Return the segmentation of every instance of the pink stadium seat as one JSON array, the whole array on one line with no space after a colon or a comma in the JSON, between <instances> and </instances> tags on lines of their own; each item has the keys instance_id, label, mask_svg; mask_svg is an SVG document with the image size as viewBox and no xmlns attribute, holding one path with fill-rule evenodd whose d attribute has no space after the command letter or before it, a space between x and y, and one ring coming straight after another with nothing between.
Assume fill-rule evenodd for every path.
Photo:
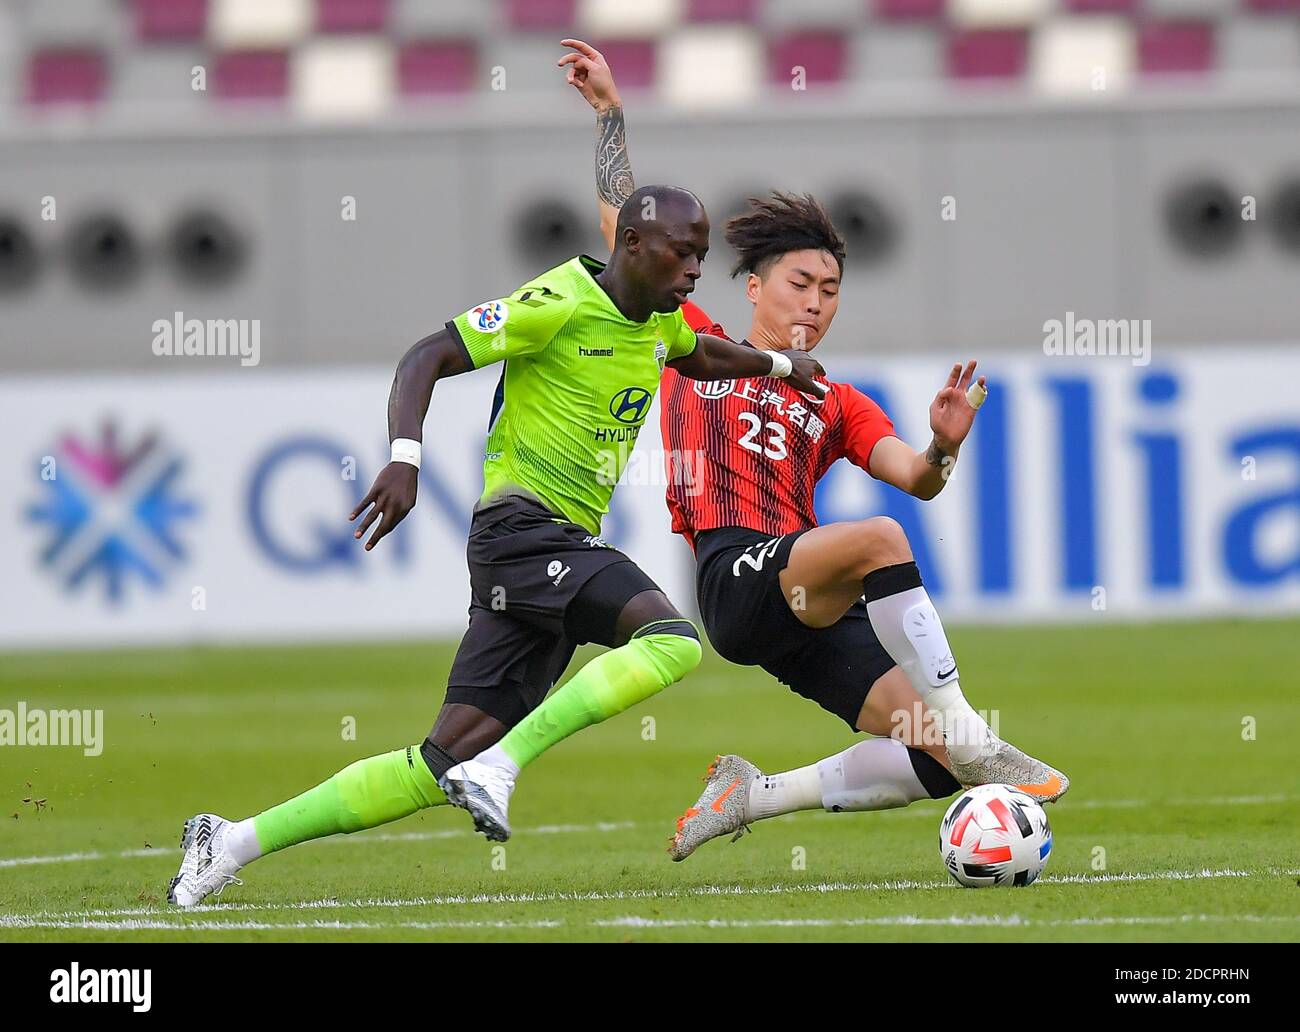
<instances>
[{"instance_id":1,"label":"pink stadium seat","mask_svg":"<svg viewBox=\"0 0 1300 1032\"><path fill-rule=\"evenodd\" d=\"M136 36L143 41L160 41L201 39L204 35L207 13L207 0L132 0Z\"/></svg>"},{"instance_id":2,"label":"pink stadium seat","mask_svg":"<svg viewBox=\"0 0 1300 1032\"><path fill-rule=\"evenodd\" d=\"M97 51L88 49L35 51L30 57L28 67L28 100L36 104L65 103L94 103L104 98L107 82L107 67L103 55Z\"/></svg>"},{"instance_id":3,"label":"pink stadium seat","mask_svg":"<svg viewBox=\"0 0 1300 1032\"><path fill-rule=\"evenodd\" d=\"M612 40L593 42L593 46L604 54L611 67L617 70L617 80L620 88L646 89L654 86L656 57L654 40Z\"/></svg>"},{"instance_id":4,"label":"pink stadium seat","mask_svg":"<svg viewBox=\"0 0 1300 1032\"><path fill-rule=\"evenodd\" d=\"M327 33L375 32L383 30L387 24L389 11L389 0L317 0L317 27L319 31Z\"/></svg>"},{"instance_id":5,"label":"pink stadium seat","mask_svg":"<svg viewBox=\"0 0 1300 1032\"><path fill-rule=\"evenodd\" d=\"M567 31L575 23L576 5L577 0L509 0L506 5L508 22L512 28L519 30L532 30L555 29Z\"/></svg>"},{"instance_id":6,"label":"pink stadium seat","mask_svg":"<svg viewBox=\"0 0 1300 1032\"><path fill-rule=\"evenodd\" d=\"M1139 6L1138 0L1066 0L1065 6L1068 11L1076 13L1104 13L1135 14Z\"/></svg>"},{"instance_id":7,"label":"pink stadium seat","mask_svg":"<svg viewBox=\"0 0 1300 1032\"><path fill-rule=\"evenodd\" d=\"M773 84L789 86L795 66L806 68L806 81L810 84L834 83L843 80L846 74L846 40L842 34L826 32L803 32L789 35L772 41L769 50L769 78Z\"/></svg>"},{"instance_id":8,"label":"pink stadium seat","mask_svg":"<svg viewBox=\"0 0 1300 1032\"><path fill-rule=\"evenodd\" d=\"M945 0L869 0L875 16L884 19L902 20L915 19L941 19L945 12Z\"/></svg>"},{"instance_id":9,"label":"pink stadium seat","mask_svg":"<svg viewBox=\"0 0 1300 1032\"><path fill-rule=\"evenodd\" d=\"M751 22L757 18L757 0L690 0L687 12L688 20L695 22Z\"/></svg>"},{"instance_id":10,"label":"pink stadium seat","mask_svg":"<svg viewBox=\"0 0 1300 1032\"><path fill-rule=\"evenodd\" d=\"M1293 11L1300 12L1300 0L1246 0L1246 6L1253 11L1264 13L1271 12L1282 12Z\"/></svg>"},{"instance_id":11,"label":"pink stadium seat","mask_svg":"<svg viewBox=\"0 0 1300 1032\"><path fill-rule=\"evenodd\" d=\"M462 93L472 91L476 74L477 56L474 44L469 41L422 41L403 46L398 59L398 90L405 95L420 95Z\"/></svg>"},{"instance_id":12,"label":"pink stadium seat","mask_svg":"<svg viewBox=\"0 0 1300 1032\"><path fill-rule=\"evenodd\" d=\"M1022 76L1026 67L1027 47L1026 33L1022 30L1002 29L982 29L954 33L949 39L948 54L949 76L960 79L989 78L1014 78Z\"/></svg>"},{"instance_id":13,"label":"pink stadium seat","mask_svg":"<svg viewBox=\"0 0 1300 1032\"><path fill-rule=\"evenodd\" d=\"M288 93L288 53L282 50L232 50L216 56L213 77L214 93L223 100L249 100L282 99Z\"/></svg>"},{"instance_id":14,"label":"pink stadium seat","mask_svg":"<svg viewBox=\"0 0 1300 1032\"><path fill-rule=\"evenodd\" d=\"M1168 22L1147 24L1141 28L1139 39L1139 64L1143 73L1172 73L1183 72L1202 73L1210 71L1214 64L1214 39L1212 25L1201 22Z\"/></svg>"}]
</instances>

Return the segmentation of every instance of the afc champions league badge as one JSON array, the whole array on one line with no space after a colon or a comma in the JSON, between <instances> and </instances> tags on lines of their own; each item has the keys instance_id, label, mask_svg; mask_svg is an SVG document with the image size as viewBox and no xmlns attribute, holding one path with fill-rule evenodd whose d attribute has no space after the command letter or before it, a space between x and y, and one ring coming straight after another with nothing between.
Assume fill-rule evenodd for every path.
<instances>
[{"instance_id":1,"label":"afc champions league badge","mask_svg":"<svg viewBox=\"0 0 1300 1032\"><path fill-rule=\"evenodd\" d=\"M481 304L470 310L469 318L477 330L488 333L497 331L505 325L508 319L508 308L505 302L500 300L496 300Z\"/></svg>"}]
</instances>

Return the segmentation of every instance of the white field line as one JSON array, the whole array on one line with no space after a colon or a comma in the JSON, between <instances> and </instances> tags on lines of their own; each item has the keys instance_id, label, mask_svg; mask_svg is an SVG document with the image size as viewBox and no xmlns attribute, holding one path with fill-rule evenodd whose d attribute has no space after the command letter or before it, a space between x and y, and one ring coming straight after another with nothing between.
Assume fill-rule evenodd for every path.
<instances>
[{"instance_id":1,"label":"white field line","mask_svg":"<svg viewBox=\"0 0 1300 1032\"><path fill-rule=\"evenodd\" d=\"M420 907L570 903L696 898L701 897L756 897L786 895L823 895L850 892L887 892L913 890L959 890L951 879L908 880L901 879L870 882L830 882L761 886L729 885L692 886L679 889L640 889L580 892L498 893L407 898L321 899L284 903L204 904L182 911L152 907L92 909L60 912L50 911L26 915L0 915L0 928L6 919L69 920L144 918L175 914L219 914L350 909L400 909ZM1203 869L1196 871L1139 872L1107 874L1047 875L1037 881L1041 884L1087 884L1241 878L1300 873L1273 869L1252 872L1232 869Z\"/></svg>"},{"instance_id":2,"label":"white field line","mask_svg":"<svg viewBox=\"0 0 1300 1032\"><path fill-rule=\"evenodd\" d=\"M12 867L70 862L136 858L180 854L179 846L106 852L93 851L43 856L16 857L0 859L0 869ZM358 835L337 835L315 841L311 844L363 844L381 842L426 841L466 838L473 833L467 828L424 832L393 833L375 832ZM628 830L637 826L636 822L599 822L590 824L559 824L516 829L515 834L537 834L546 835L600 833Z\"/></svg>"},{"instance_id":3,"label":"white field line","mask_svg":"<svg viewBox=\"0 0 1300 1032\"><path fill-rule=\"evenodd\" d=\"M1141 916L1061 919L1044 920L1013 915L953 915L946 917L932 917L908 915L838 919L764 919L742 920L718 919L665 919L630 916L607 920L594 920L588 923L594 927L617 928L803 928L865 927L878 926L1035 927L1064 927L1158 925L1221 922L1265 923L1282 922L1300 922L1300 915L1256 915L1185 914L1174 916Z\"/></svg>"},{"instance_id":4,"label":"white field line","mask_svg":"<svg viewBox=\"0 0 1300 1032\"><path fill-rule=\"evenodd\" d=\"M1252 796L1227 796L1163 800L1157 799L1112 799L1082 800L1066 804L1067 809L1119 809L1166 806L1268 805L1300 800L1298 795L1256 795ZM176 846L146 849L132 849L113 852L87 851L52 855L0 858L0 869L72 862L144 858L178 853ZM322 843L360 845L370 843L434 841L465 838L472 834L468 828L402 833L369 832L358 835L338 835L315 841ZM517 829L515 834L540 834L544 835L605 833L651 826L659 823L622 821L585 824L559 824ZM891 820L906 817L936 817L940 808L920 806L894 811ZM786 820L797 815L786 815Z\"/></svg>"},{"instance_id":5,"label":"white field line","mask_svg":"<svg viewBox=\"0 0 1300 1032\"><path fill-rule=\"evenodd\" d=\"M630 915L611 919L595 919L584 923L590 928L663 929L853 928L858 927L956 927L995 928L1160 926L1231 922L1263 924L1300 922L1300 915L1218 914L1196 914L1058 919L1046 920L1015 915L951 915L943 918L915 915L827 919L662 919ZM295 921L291 922L195 920L162 920L50 919L34 917L0 916L0 928L117 931L239 931L460 930L555 929L568 927L566 920L514 921Z\"/></svg>"},{"instance_id":6,"label":"white field line","mask_svg":"<svg viewBox=\"0 0 1300 1032\"><path fill-rule=\"evenodd\" d=\"M564 921L548 920L519 922L507 921L424 921L402 922L328 921L297 922L227 921L200 920L192 922L157 920L51 920L0 915L0 929L57 929L123 931L184 930L217 931L277 930L362 930L371 929L388 930L402 928L425 930L471 929L529 929L556 928L564 925Z\"/></svg>"}]
</instances>

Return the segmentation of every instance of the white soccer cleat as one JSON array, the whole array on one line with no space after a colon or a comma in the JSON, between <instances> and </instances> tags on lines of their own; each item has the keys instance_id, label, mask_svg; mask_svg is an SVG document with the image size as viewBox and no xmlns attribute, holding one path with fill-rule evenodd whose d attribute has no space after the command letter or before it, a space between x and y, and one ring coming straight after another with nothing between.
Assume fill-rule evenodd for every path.
<instances>
[{"instance_id":1,"label":"white soccer cleat","mask_svg":"<svg viewBox=\"0 0 1300 1032\"><path fill-rule=\"evenodd\" d=\"M507 816L509 800L514 788L514 779L502 769L471 759L462 762L448 769L439 782L450 804L469 811L476 829L492 841L504 842L509 839L511 832Z\"/></svg>"},{"instance_id":2,"label":"white soccer cleat","mask_svg":"<svg viewBox=\"0 0 1300 1032\"><path fill-rule=\"evenodd\" d=\"M718 836L733 833L733 843L745 833L751 820L748 810L749 789L752 782L761 773L755 765L737 755L717 756L708 769L705 789L695 804L678 819L676 832L670 841L668 853L675 862L683 861L702 844Z\"/></svg>"},{"instance_id":3,"label":"white soccer cleat","mask_svg":"<svg viewBox=\"0 0 1300 1032\"><path fill-rule=\"evenodd\" d=\"M952 774L964 787L971 787L987 784L1001 784L1016 788L1040 803L1055 802L1068 791L1070 783L1066 775L1041 761L1029 756L1008 742L998 741L996 748L963 765L952 760Z\"/></svg>"},{"instance_id":4,"label":"white soccer cleat","mask_svg":"<svg viewBox=\"0 0 1300 1032\"><path fill-rule=\"evenodd\" d=\"M235 875L241 866L225 848L226 833L232 823L214 814L200 814L185 821L181 843L184 853L178 874L171 880L167 893L168 902L184 908L197 905L210 895L219 895L227 885L243 883Z\"/></svg>"}]
</instances>

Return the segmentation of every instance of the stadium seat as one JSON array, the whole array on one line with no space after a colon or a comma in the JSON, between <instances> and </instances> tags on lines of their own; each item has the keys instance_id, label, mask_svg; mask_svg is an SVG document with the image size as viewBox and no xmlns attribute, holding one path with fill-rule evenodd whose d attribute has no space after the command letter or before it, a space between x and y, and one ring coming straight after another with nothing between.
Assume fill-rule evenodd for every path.
<instances>
[{"instance_id":1,"label":"stadium seat","mask_svg":"<svg viewBox=\"0 0 1300 1032\"><path fill-rule=\"evenodd\" d=\"M685 14L687 20L698 23L719 22L752 22L758 18L759 0L689 0Z\"/></svg>"},{"instance_id":2,"label":"stadium seat","mask_svg":"<svg viewBox=\"0 0 1300 1032\"><path fill-rule=\"evenodd\" d=\"M294 53L292 63L292 91L295 110L305 117L318 120L352 119L379 116L389 107L394 91L394 53L386 40L360 37L356 38L319 39L303 46Z\"/></svg>"},{"instance_id":3,"label":"stadium seat","mask_svg":"<svg viewBox=\"0 0 1300 1032\"><path fill-rule=\"evenodd\" d=\"M408 43L401 48L397 61L397 86L401 94L408 96L420 96L465 93L473 89L477 68L477 53L475 43L467 40L428 40Z\"/></svg>"},{"instance_id":4,"label":"stadium seat","mask_svg":"<svg viewBox=\"0 0 1300 1032\"><path fill-rule=\"evenodd\" d=\"M1145 24L1141 27L1138 43L1138 51L1141 70L1145 74L1204 72L1211 70L1214 59L1213 25L1203 22L1166 22Z\"/></svg>"},{"instance_id":5,"label":"stadium seat","mask_svg":"<svg viewBox=\"0 0 1300 1032\"><path fill-rule=\"evenodd\" d=\"M394 0L394 6L390 16L393 29L403 38L437 38L466 39L496 37L502 28L498 7L494 4L486 4L481 0L440 0L436 3L430 3L426 0Z\"/></svg>"},{"instance_id":6,"label":"stadium seat","mask_svg":"<svg viewBox=\"0 0 1300 1032\"><path fill-rule=\"evenodd\" d=\"M282 48L293 45L312 30L315 22L315 10L311 0L211 0L207 30L210 42L216 47L233 50Z\"/></svg>"},{"instance_id":7,"label":"stadium seat","mask_svg":"<svg viewBox=\"0 0 1300 1032\"><path fill-rule=\"evenodd\" d=\"M1217 49L1219 63L1225 73L1232 75L1269 75L1288 74L1292 80L1300 76L1300 19L1286 15L1233 18L1220 27Z\"/></svg>"},{"instance_id":8,"label":"stadium seat","mask_svg":"<svg viewBox=\"0 0 1300 1032\"><path fill-rule=\"evenodd\" d=\"M511 28L517 31L526 31L555 30L564 33L574 24L577 0L509 0L506 4L506 19Z\"/></svg>"},{"instance_id":9,"label":"stadium seat","mask_svg":"<svg viewBox=\"0 0 1300 1032\"><path fill-rule=\"evenodd\" d=\"M107 85L107 64L103 54L95 49L38 50L30 56L27 72L27 98L33 104L94 103L103 99Z\"/></svg>"},{"instance_id":10,"label":"stadium seat","mask_svg":"<svg viewBox=\"0 0 1300 1032\"><path fill-rule=\"evenodd\" d=\"M579 32L606 39L629 37L652 37L666 32L682 20L685 8L684 0L638 0L634 3L628 3L623 0L578 0L576 26Z\"/></svg>"},{"instance_id":11,"label":"stadium seat","mask_svg":"<svg viewBox=\"0 0 1300 1032\"><path fill-rule=\"evenodd\" d=\"M505 75L504 86L508 94L529 93L548 89L554 91L563 84L563 74L554 64L565 50L559 43L559 36L553 32L540 31L529 33L502 33L484 40L481 50L483 78L480 88L493 86L489 78L494 74L492 69L502 68ZM615 65L620 85L623 81L622 69Z\"/></svg>"},{"instance_id":12,"label":"stadium seat","mask_svg":"<svg viewBox=\"0 0 1300 1032\"><path fill-rule=\"evenodd\" d=\"M663 99L677 107L686 108L741 106L753 101L759 92L763 76L763 54L761 37L746 27L717 25L691 28L676 33L663 44L660 60L659 90Z\"/></svg>"},{"instance_id":13,"label":"stadium seat","mask_svg":"<svg viewBox=\"0 0 1300 1032\"><path fill-rule=\"evenodd\" d=\"M805 69L803 79L808 86L838 83L844 79L847 71L847 40L843 34L831 32L803 32L773 39L770 44L768 66L769 80L774 86L790 88L797 68Z\"/></svg>"},{"instance_id":14,"label":"stadium seat","mask_svg":"<svg viewBox=\"0 0 1300 1032\"><path fill-rule=\"evenodd\" d=\"M1030 27L1052 12L1055 0L949 0L947 11L950 21L961 29Z\"/></svg>"},{"instance_id":15,"label":"stadium seat","mask_svg":"<svg viewBox=\"0 0 1300 1032\"><path fill-rule=\"evenodd\" d=\"M209 103L207 93L192 88L194 66L207 66L208 56L203 49L195 46L171 45L163 47L140 47L119 55L114 68L111 99L117 105L183 106L194 107Z\"/></svg>"},{"instance_id":16,"label":"stadium seat","mask_svg":"<svg viewBox=\"0 0 1300 1032\"><path fill-rule=\"evenodd\" d=\"M387 25L390 9L390 0L317 0L316 27L320 33L371 33L383 31Z\"/></svg>"},{"instance_id":17,"label":"stadium seat","mask_svg":"<svg viewBox=\"0 0 1300 1032\"><path fill-rule=\"evenodd\" d=\"M952 34L949 40L947 56L949 75L956 79L1018 78L1023 75L1026 66L1027 40L1025 31L1010 29L976 29Z\"/></svg>"},{"instance_id":18,"label":"stadium seat","mask_svg":"<svg viewBox=\"0 0 1300 1032\"><path fill-rule=\"evenodd\" d=\"M1112 14L1135 15L1140 7L1139 0L1062 0L1062 6L1065 11L1074 14Z\"/></svg>"},{"instance_id":19,"label":"stadium seat","mask_svg":"<svg viewBox=\"0 0 1300 1032\"><path fill-rule=\"evenodd\" d=\"M942 82L944 74L944 35L934 27L923 22L877 21L856 33L851 45L850 66L854 78L869 87L890 82L906 82L912 85L919 81Z\"/></svg>"},{"instance_id":20,"label":"stadium seat","mask_svg":"<svg viewBox=\"0 0 1300 1032\"><path fill-rule=\"evenodd\" d=\"M1041 92L1054 95L1101 92L1110 93L1125 91L1131 83L1136 62L1133 24L1126 18L1076 15L1052 19L1037 29L1031 39L1030 78L1033 86ZM1099 69L1104 78L1100 91L1094 81Z\"/></svg>"},{"instance_id":21,"label":"stadium seat","mask_svg":"<svg viewBox=\"0 0 1300 1032\"><path fill-rule=\"evenodd\" d=\"M795 5L781 0L764 0L759 8L759 20L761 25L770 30L813 29L852 29L865 20L866 9L863 0L803 0Z\"/></svg>"},{"instance_id":22,"label":"stadium seat","mask_svg":"<svg viewBox=\"0 0 1300 1032\"><path fill-rule=\"evenodd\" d=\"M874 0L872 10L876 18L895 21L914 20L942 20L945 13L947 0Z\"/></svg>"},{"instance_id":23,"label":"stadium seat","mask_svg":"<svg viewBox=\"0 0 1300 1032\"><path fill-rule=\"evenodd\" d=\"M597 38L593 43L605 56L613 68L617 69L618 82L621 89L650 89L655 86L658 64L657 45L655 40L626 38L606 39Z\"/></svg>"},{"instance_id":24,"label":"stadium seat","mask_svg":"<svg viewBox=\"0 0 1300 1032\"><path fill-rule=\"evenodd\" d=\"M216 56L208 88L221 100L273 100L284 98L288 92L288 51L273 49L232 50Z\"/></svg>"},{"instance_id":25,"label":"stadium seat","mask_svg":"<svg viewBox=\"0 0 1300 1032\"><path fill-rule=\"evenodd\" d=\"M162 42L200 40L204 36L208 10L208 0L132 0L134 29L138 39L145 42Z\"/></svg>"},{"instance_id":26,"label":"stadium seat","mask_svg":"<svg viewBox=\"0 0 1300 1032\"><path fill-rule=\"evenodd\" d=\"M89 46L104 46L116 40L120 23L117 0L43 0L43 2L29 4L22 8L27 38L33 44L47 50L66 49Z\"/></svg>"},{"instance_id":27,"label":"stadium seat","mask_svg":"<svg viewBox=\"0 0 1300 1032\"><path fill-rule=\"evenodd\" d=\"M1145 17L1155 20L1174 21L1181 19L1224 19L1224 25L1249 20L1249 16L1243 13L1242 0L1145 0L1141 10Z\"/></svg>"}]
</instances>

